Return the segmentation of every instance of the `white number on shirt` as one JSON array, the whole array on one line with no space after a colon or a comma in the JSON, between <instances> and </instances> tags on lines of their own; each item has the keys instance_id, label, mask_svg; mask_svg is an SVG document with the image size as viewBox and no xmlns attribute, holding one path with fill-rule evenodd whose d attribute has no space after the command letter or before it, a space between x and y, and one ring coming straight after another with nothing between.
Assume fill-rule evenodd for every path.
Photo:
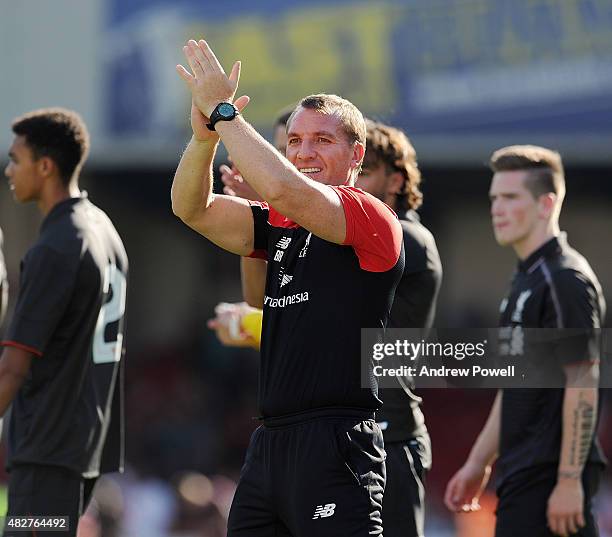
<instances>
[{"instance_id":1,"label":"white number on shirt","mask_svg":"<svg viewBox=\"0 0 612 537\"><path fill-rule=\"evenodd\" d=\"M110 324L121 320L125 312L126 294L127 282L123 273L113 264L109 264L106 268L104 274L104 290L105 294L112 290L112 296L111 300L102 306L99 314L94 335L93 346L93 361L97 364L114 362L118 362L121 357L123 334L120 328L114 341L105 341L105 333L106 327Z\"/></svg>"}]
</instances>

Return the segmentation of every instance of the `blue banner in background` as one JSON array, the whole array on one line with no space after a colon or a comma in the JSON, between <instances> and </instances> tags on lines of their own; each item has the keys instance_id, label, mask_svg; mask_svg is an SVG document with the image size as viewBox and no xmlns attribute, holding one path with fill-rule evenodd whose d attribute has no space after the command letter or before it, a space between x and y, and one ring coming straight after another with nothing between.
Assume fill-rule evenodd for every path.
<instances>
[{"instance_id":1,"label":"blue banner in background","mask_svg":"<svg viewBox=\"0 0 612 537\"><path fill-rule=\"evenodd\" d=\"M107 16L106 111L110 136L167 139L185 133L189 97L174 70L174 64L183 62L181 44L189 37L205 36L227 70L239 58L243 66L240 92L252 97L247 116L259 127L266 127L280 108L311 92L334 92L348 98L369 115L406 127L412 135L493 135L499 133L533 134L612 135L612 3L608 0L446 0L416 0L408 3L380 2L246 1L203 2L195 0L112 0Z\"/></svg>"}]
</instances>

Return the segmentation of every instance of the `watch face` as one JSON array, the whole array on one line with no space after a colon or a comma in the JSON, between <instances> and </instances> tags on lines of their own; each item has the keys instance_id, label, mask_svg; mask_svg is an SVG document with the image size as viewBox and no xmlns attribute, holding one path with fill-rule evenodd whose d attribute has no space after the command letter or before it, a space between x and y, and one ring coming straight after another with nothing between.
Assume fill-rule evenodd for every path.
<instances>
[{"instance_id":1,"label":"watch face","mask_svg":"<svg viewBox=\"0 0 612 537\"><path fill-rule=\"evenodd\" d=\"M233 106L231 104L227 103L223 103L218 107L218 111L221 117L226 118L233 118L235 114L235 110Z\"/></svg>"}]
</instances>

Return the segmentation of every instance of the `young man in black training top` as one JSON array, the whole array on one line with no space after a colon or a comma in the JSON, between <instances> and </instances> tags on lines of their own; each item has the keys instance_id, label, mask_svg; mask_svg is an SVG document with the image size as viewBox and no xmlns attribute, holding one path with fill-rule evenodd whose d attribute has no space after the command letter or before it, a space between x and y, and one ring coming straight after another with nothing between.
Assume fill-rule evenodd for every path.
<instances>
[{"instance_id":1,"label":"young man in black training top","mask_svg":"<svg viewBox=\"0 0 612 537\"><path fill-rule=\"evenodd\" d=\"M404 133L398 129L373 121L366 121L367 143L363 169L355 185L383 200L399 215L403 233L404 248L406 253L404 273L396 290L388 326L392 328L431 328L434 320L437 296L441 285L442 267L434 238L427 228L421 224L416 209L422 204L422 194L419 188L421 180L414 148ZM424 474L431 466L431 444L420 405L421 399L414 394L411 379L398 377L398 387L382 389L378 392L384 407L375 415L383 433L387 455L387 481L383 502L383 525L385 537L421 537L424 533Z\"/></svg>"},{"instance_id":2,"label":"young man in black training top","mask_svg":"<svg viewBox=\"0 0 612 537\"><path fill-rule=\"evenodd\" d=\"M547 362L547 382L557 378L557 387L515 388L500 390L487 421L466 462L448 484L444 501L450 509L468 511L477 507L479 496L488 478L491 463L497 458L498 494L496 537L568 535L597 536L597 530L591 510L591 501L596 491L604 460L595 435L598 409L599 353L596 336L605 316L605 305L600 285L586 259L568 245L565 234L560 232L558 220L565 191L564 171L559 154L537 146L510 146L493 153L491 164L494 174L490 190L491 212L495 236L499 244L512 246L520 260L509 293L501 304L500 355L517 357L533 367L527 376L540 374L541 363ZM551 339L541 352L544 336Z\"/></svg>"},{"instance_id":3,"label":"young man in black training top","mask_svg":"<svg viewBox=\"0 0 612 537\"><path fill-rule=\"evenodd\" d=\"M193 93L192 124L194 135L179 164L172 188L173 211L187 224L223 248L237 254L266 257L269 262L265 295L260 380L260 408L264 424L253 434L230 514L228 536L291 536L382 535L380 513L384 479L384 455L381 431L372 418L380 404L373 375L367 388L361 388L360 326L385 326L394 292L403 268L402 228L392 211L379 200L353 187L365 151L365 125L362 115L351 103L334 95L317 95L304 98L288 122L287 159L274 149L237 113L249 100L242 96L232 103L240 74L237 62L228 78L205 41L190 41L184 49L193 74L178 66L179 72ZM223 140L239 171L268 204L212 194L212 163L219 138Z\"/></svg>"},{"instance_id":4,"label":"young man in black training top","mask_svg":"<svg viewBox=\"0 0 612 537\"><path fill-rule=\"evenodd\" d=\"M123 464L122 381L123 328L128 262L120 237L106 214L92 204L78 187L78 176L89 149L89 137L82 119L73 111L53 108L34 111L14 120L12 127L15 137L9 152L10 160L5 172L17 202L35 202L44 216L39 237L22 260L19 294L14 314L2 343L4 347L0 361L0 414L13 402L8 437L9 498L5 535L58 535L44 526L33 527L30 533L14 532L16 520L33 516L68 516L70 529L65 535L76 535L78 519L87 505L99 473L121 470Z\"/></svg>"}]
</instances>

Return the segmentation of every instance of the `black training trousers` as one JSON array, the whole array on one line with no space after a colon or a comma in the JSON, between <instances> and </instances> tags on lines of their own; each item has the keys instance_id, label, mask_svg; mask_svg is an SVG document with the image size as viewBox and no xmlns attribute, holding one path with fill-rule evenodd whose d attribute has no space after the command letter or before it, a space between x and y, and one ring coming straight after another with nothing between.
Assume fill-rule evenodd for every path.
<instances>
[{"instance_id":1,"label":"black training trousers","mask_svg":"<svg viewBox=\"0 0 612 537\"><path fill-rule=\"evenodd\" d=\"M428 434L402 442L385 443L385 449L387 454L386 463L386 469L387 477L383 503L382 517L385 537L423 537L424 533L425 503L425 476L427 471L431 466L431 446Z\"/></svg>"},{"instance_id":2,"label":"black training trousers","mask_svg":"<svg viewBox=\"0 0 612 537\"><path fill-rule=\"evenodd\" d=\"M72 537L76 536L79 517L83 514L89 502L97 478L85 479L80 475L61 467L38 465L16 465L11 468L9 476L9 483L8 506L4 537ZM18 518L27 521L29 517L68 517L68 531L46 531L44 527L33 528L26 531L22 528L16 531L8 526L12 518L14 524Z\"/></svg>"},{"instance_id":3,"label":"black training trousers","mask_svg":"<svg viewBox=\"0 0 612 537\"><path fill-rule=\"evenodd\" d=\"M363 419L364 412L360 416L316 417L312 419L296 419L276 418L267 421L253 433L229 516L227 537L368 537L374 535L382 535L381 508L385 479L385 455L381 430L373 419Z\"/></svg>"}]
</instances>

